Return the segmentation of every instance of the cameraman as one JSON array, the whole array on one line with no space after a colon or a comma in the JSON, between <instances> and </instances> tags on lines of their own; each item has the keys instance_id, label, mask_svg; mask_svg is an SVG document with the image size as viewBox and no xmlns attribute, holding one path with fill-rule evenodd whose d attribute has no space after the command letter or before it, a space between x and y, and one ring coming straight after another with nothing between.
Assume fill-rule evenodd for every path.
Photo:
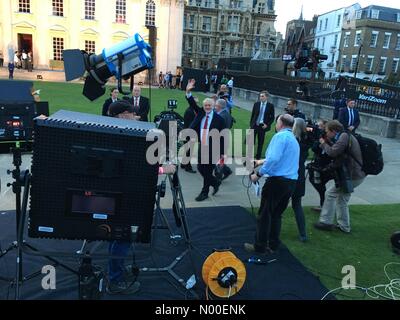
<instances>
[{"instance_id":1,"label":"cameraman","mask_svg":"<svg viewBox=\"0 0 400 320\"><path fill-rule=\"evenodd\" d=\"M124 259L109 259L109 282L107 288L107 292L110 294L132 294L138 291L140 287L140 283L136 281L136 277L133 273L132 266L125 267L124 263ZM110 105L108 113L112 117L124 119L135 120L134 108L129 101L117 101ZM111 241L109 247L109 254L113 256L127 256L132 243L125 241L117 241ZM159 175L166 174L174 174L176 170L175 165L166 165L160 168Z\"/></svg>"},{"instance_id":2,"label":"cameraman","mask_svg":"<svg viewBox=\"0 0 400 320\"><path fill-rule=\"evenodd\" d=\"M289 99L287 103L287 108L286 106L285 111L288 115L289 114L295 118L300 118L304 120L306 120L306 118L304 114L300 111L297 108L297 100L293 99Z\"/></svg>"},{"instance_id":3,"label":"cameraman","mask_svg":"<svg viewBox=\"0 0 400 320\"><path fill-rule=\"evenodd\" d=\"M326 231L331 231L334 227L333 222L336 213L337 221L337 228L345 233L350 233L351 229L350 224L350 218L348 205L351 195L352 189L360 185L364 180L366 175L362 170L362 156L360 146L356 138L352 135L344 131L343 125L335 119L327 123L326 128L326 138L320 138L320 148L325 151L327 155L335 159L333 167L338 178L334 186L327 190L326 197L320 216L319 222L315 224L315 228Z\"/></svg>"},{"instance_id":4,"label":"cameraman","mask_svg":"<svg viewBox=\"0 0 400 320\"><path fill-rule=\"evenodd\" d=\"M320 144L319 140L326 137L325 129L327 121L325 120L319 120L316 128L312 128L313 132L313 136L314 142L312 146L312 150L314 153L314 158L312 162L308 165L309 180L318 193L320 198L320 207L313 207L312 210L315 211L320 212L325 200L326 184L335 177L327 169L332 161L332 159L320 148Z\"/></svg>"}]
</instances>

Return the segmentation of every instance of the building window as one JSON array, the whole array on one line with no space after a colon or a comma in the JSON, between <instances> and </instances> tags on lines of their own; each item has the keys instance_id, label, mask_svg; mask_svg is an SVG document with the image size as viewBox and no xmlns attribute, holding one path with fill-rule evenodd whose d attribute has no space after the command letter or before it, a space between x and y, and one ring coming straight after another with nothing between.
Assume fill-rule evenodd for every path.
<instances>
[{"instance_id":1,"label":"building window","mask_svg":"<svg viewBox=\"0 0 400 320\"><path fill-rule=\"evenodd\" d=\"M90 20L95 20L95 0L85 0L85 19Z\"/></svg>"},{"instance_id":2,"label":"building window","mask_svg":"<svg viewBox=\"0 0 400 320\"><path fill-rule=\"evenodd\" d=\"M396 73L398 72L399 60L398 58L394 58L393 60L392 67L392 73Z\"/></svg>"},{"instance_id":3,"label":"building window","mask_svg":"<svg viewBox=\"0 0 400 320\"><path fill-rule=\"evenodd\" d=\"M379 34L379 32L377 31L372 31L371 38L370 47L376 47Z\"/></svg>"},{"instance_id":4,"label":"building window","mask_svg":"<svg viewBox=\"0 0 400 320\"><path fill-rule=\"evenodd\" d=\"M342 55L341 68L341 72L344 72L346 65L347 57L345 54L343 57Z\"/></svg>"},{"instance_id":5,"label":"building window","mask_svg":"<svg viewBox=\"0 0 400 320\"><path fill-rule=\"evenodd\" d=\"M231 57L235 55L234 54L235 47L233 43L230 43L230 52L229 53Z\"/></svg>"},{"instance_id":6,"label":"building window","mask_svg":"<svg viewBox=\"0 0 400 320\"><path fill-rule=\"evenodd\" d=\"M211 17L205 16L203 16L203 20L202 29L204 31L209 31L207 32L211 31Z\"/></svg>"},{"instance_id":7,"label":"building window","mask_svg":"<svg viewBox=\"0 0 400 320\"><path fill-rule=\"evenodd\" d=\"M32 12L30 10L30 0L19 0L19 12L22 13L28 13Z\"/></svg>"},{"instance_id":8,"label":"building window","mask_svg":"<svg viewBox=\"0 0 400 320\"><path fill-rule=\"evenodd\" d=\"M261 32L262 22L258 22L257 27L256 34L260 34Z\"/></svg>"},{"instance_id":9,"label":"building window","mask_svg":"<svg viewBox=\"0 0 400 320\"><path fill-rule=\"evenodd\" d=\"M116 23L126 24L126 0L116 0Z\"/></svg>"},{"instance_id":10,"label":"building window","mask_svg":"<svg viewBox=\"0 0 400 320\"><path fill-rule=\"evenodd\" d=\"M155 25L156 6L153 0L148 0L146 4L146 11L145 26L148 27L154 27Z\"/></svg>"},{"instance_id":11,"label":"building window","mask_svg":"<svg viewBox=\"0 0 400 320\"><path fill-rule=\"evenodd\" d=\"M228 18L228 31L231 32L239 32L239 17L237 16L231 16L229 17Z\"/></svg>"},{"instance_id":12,"label":"building window","mask_svg":"<svg viewBox=\"0 0 400 320\"><path fill-rule=\"evenodd\" d=\"M202 3L202 0L196 0L196 6L201 7Z\"/></svg>"},{"instance_id":13,"label":"building window","mask_svg":"<svg viewBox=\"0 0 400 320\"><path fill-rule=\"evenodd\" d=\"M317 38L316 43L316 48L319 49L319 46L320 38Z\"/></svg>"},{"instance_id":14,"label":"building window","mask_svg":"<svg viewBox=\"0 0 400 320\"><path fill-rule=\"evenodd\" d=\"M350 33L351 32L346 32L344 39L344 47L349 47Z\"/></svg>"},{"instance_id":15,"label":"building window","mask_svg":"<svg viewBox=\"0 0 400 320\"><path fill-rule=\"evenodd\" d=\"M397 22L400 23L400 13L397 13Z\"/></svg>"},{"instance_id":16,"label":"building window","mask_svg":"<svg viewBox=\"0 0 400 320\"><path fill-rule=\"evenodd\" d=\"M219 5L219 0L214 0L214 4L216 9L218 9L220 4Z\"/></svg>"},{"instance_id":17,"label":"building window","mask_svg":"<svg viewBox=\"0 0 400 320\"><path fill-rule=\"evenodd\" d=\"M336 34L335 37L334 41L334 45L333 45L335 49L337 46L338 38L338 34Z\"/></svg>"},{"instance_id":18,"label":"building window","mask_svg":"<svg viewBox=\"0 0 400 320\"><path fill-rule=\"evenodd\" d=\"M208 61L205 60L201 60L200 63L200 68L203 69L208 69Z\"/></svg>"},{"instance_id":19,"label":"building window","mask_svg":"<svg viewBox=\"0 0 400 320\"><path fill-rule=\"evenodd\" d=\"M53 10L53 14L54 16L58 16L63 17L63 0L52 0Z\"/></svg>"},{"instance_id":20,"label":"building window","mask_svg":"<svg viewBox=\"0 0 400 320\"><path fill-rule=\"evenodd\" d=\"M193 50L193 41L194 37L193 36L189 36L188 39L188 45L187 50L188 52L192 52Z\"/></svg>"},{"instance_id":21,"label":"building window","mask_svg":"<svg viewBox=\"0 0 400 320\"><path fill-rule=\"evenodd\" d=\"M326 18L325 21L325 30L324 28L325 32L328 28L328 18Z\"/></svg>"},{"instance_id":22,"label":"building window","mask_svg":"<svg viewBox=\"0 0 400 320\"><path fill-rule=\"evenodd\" d=\"M361 19L362 17L362 13L363 11L362 10L358 10L356 13L356 19Z\"/></svg>"},{"instance_id":23,"label":"building window","mask_svg":"<svg viewBox=\"0 0 400 320\"><path fill-rule=\"evenodd\" d=\"M396 50L400 50L400 34L397 35Z\"/></svg>"},{"instance_id":24,"label":"building window","mask_svg":"<svg viewBox=\"0 0 400 320\"><path fill-rule=\"evenodd\" d=\"M53 37L53 59L56 60L63 60L62 52L64 49L64 38Z\"/></svg>"},{"instance_id":25,"label":"building window","mask_svg":"<svg viewBox=\"0 0 400 320\"><path fill-rule=\"evenodd\" d=\"M338 15L337 23L337 27L340 27L341 19L341 15Z\"/></svg>"},{"instance_id":26,"label":"building window","mask_svg":"<svg viewBox=\"0 0 400 320\"><path fill-rule=\"evenodd\" d=\"M374 60L374 56L368 56L368 57L365 64L365 71L372 72L373 64Z\"/></svg>"},{"instance_id":27,"label":"building window","mask_svg":"<svg viewBox=\"0 0 400 320\"><path fill-rule=\"evenodd\" d=\"M96 51L96 46L95 41L87 40L85 40L85 51L88 53L93 53L93 55Z\"/></svg>"},{"instance_id":28,"label":"building window","mask_svg":"<svg viewBox=\"0 0 400 320\"><path fill-rule=\"evenodd\" d=\"M265 9L265 3L259 3L258 6L258 13L260 14L264 13Z\"/></svg>"},{"instance_id":29,"label":"building window","mask_svg":"<svg viewBox=\"0 0 400 320\"><path fill-rule=\"evenodd\" d=\"M384 39L383 46L384 49L388 49L390 45L391 35L391 33L385 33Z\"/></svg>"},{"instance_id":30,"label":"building window","mask_svg":"<svg viewBox=\"0 0 400 320\"><path fill-rule=\"evenodd\" d=\"M379 72L381 73L385 73L386 69L386 65L387 59L386 57L381 57L379 67Z\"/></svg>"},{"instance_id":31,"label":"building window","mask_svg":"<svg viewBox=\"0 0 400 320\"><path fill-rule=\"evenodd\" d=\"M319 27L319 31L322 31L322 26L323 22L324 21L320 20Z\"/></svg>"},{"instance_id":32,"label":"building window","mask_svg":"<svg viewBox=\"0 0 400 320\"><path fill-rule=\"evenodd\" d=\"M326 49L325 48L325 40L326 40L324 36L322 39L322 50Z\"/></svg>"},{"instance_id":33,"label":"building window","mask_svg":"<svg viewBox=\"0 0 400 320\"><path fill-rule=\"evenodd\" d=\"M357 31L356 34L354 46L357 47L361 44L361 31Z\"/></svg>"},{"instance_id":34,"label":"building window","mask_svg":"<svg viewBox=\"0 0 400 320\"><path fill-rule=\"evenodd\" d=\"M207 54L209 53L210 42L210 38L202 38L201 51L202 53Z\"/></svg>"},{"instance_id":35,"label":"building window","mask_svg":"<svg viewBox=\"0 0 400 320\"><path fill-rule=\"evenodd\" d=\"M350 68L351 71L354 71L356 67L358 57L357 55L353 55L352 58Z\"/></svg>"},{"instance_id":36,"label":"building window","mask_svg":"<svg viewBox=\"0 0 400 320\"><path fill-rule=\"evenodd\" d=\"M379 19L379 10L372 10L371 13L371 19Z\"/></svg>"},{"instance_id":37,"label":"building window","mask_svg":"<svg viewBox=\"0 0 400 320\"><path fill-rule=\"evenodd\" d=\"M204 5L206 8L211 8L211 0L205 0Z\"/></svg>"},{"instance_id":38,"label":"building window","mask_svg":"<svg viewBox=\"0 0 400 320\"><path fill-rule=\"evenodd\" d=\"M189 29L194 29L194 25L195 17L194 15L190 15L189 18Z\"/></svg>"}]
</instances>

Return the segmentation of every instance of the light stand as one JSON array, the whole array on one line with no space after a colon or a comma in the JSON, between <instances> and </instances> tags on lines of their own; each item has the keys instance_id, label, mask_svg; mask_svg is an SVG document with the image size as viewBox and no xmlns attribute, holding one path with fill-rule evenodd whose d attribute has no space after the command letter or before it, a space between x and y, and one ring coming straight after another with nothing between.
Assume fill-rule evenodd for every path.
<instances>
[{"instance_id":1,"label":"light stand","mask_svg":"<svg viewBox=\"0 0 400 320\"><path fill-rule=\"evenodd\" d=\"M144 273L153 272L161 273L166 272L171 276L186 290L192 294L195 299L199 299L199 296L192 289L194 285L190 281L186 281L175 272L174 269L179 262L187 255L189 256L193 269L195 278L196 278L196 269L192 254L193 247L191 241L191 239L186 217L186 209L182 193L181 186L178 175L178 171L173 175L168 175L168 178L173 198L173 209L176 216L177 222L179 221L183 231L183 238L185 241L186 249L178 256L174 260L171 264L165 267L157 268L150 268L144 267L139 270ZM156 212L156 218L157 216L157 211L162 214L163 220L167 223L165 215L162 213L158 197ZM170 230L170 234L172 234L168 223L166 227Z\"/></svg>"},{"instance_id":2,"label":"light stand","mask_svg":"<svg viewBox=\"0 0 400 320\"><path fill-rule=\"evenodd\" d=\"M8 187L12 187L13 193L15 193L16 199L16 230L17 240L12 243L8 248L1 252L0 259L15 249L17 250L16 265L16 275L15 279L11 279L1 278L1 280L9 281L12 284L16 283L16 290L15 299L18 300L20 296L20 286L24 282L32 279L42 274L40 270L27 276L23 276L23 264L22 245L32 250L37 252L38 250L23 240L24 224L24 218L26 214L30 184L30 178L31 176L28 170L21 171L22 158L21 157L22 151L18 143L15 148L12 148L14 170L8 170L7 173L12 175L14 182L7 185ZM49 256L44 256L55 265L53 267L60 266L76 274L78 273L69 267L61 263L55 259ZM22 186L24 186L23 198L23 202L21 205L21 200Z\"/></svg>"}]
</instances>

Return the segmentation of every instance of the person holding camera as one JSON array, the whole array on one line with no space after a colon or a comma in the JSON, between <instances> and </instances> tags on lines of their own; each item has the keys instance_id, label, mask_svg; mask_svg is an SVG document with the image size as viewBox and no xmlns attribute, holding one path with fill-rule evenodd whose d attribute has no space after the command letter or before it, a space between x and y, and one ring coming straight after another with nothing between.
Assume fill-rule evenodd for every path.
<instances>
[{"instance_id":1,"label":"person holding camera","mask_svg":"<svg viewBox=\"0 0 400 320\"><path fill-rule=\"evenodd\" d=\"M268 97L269 95L267 91L262 91L260 94L260 101L255 103L253 107L250 122L250 129L253 129L255 132L255 139L257 139L258 144L257 148L256 157L257 160L261 159L261 155L263 148L265 140L265 136L267 132L271 130L271 126L275 119L275 110L274 105L268 102Z\"/></svg>"},{"instance_id":2,"label":"person holding camera","mask_svg":"<svg viewBox=\"0 0 400 320\"><path fill-rule=\"evenodd\" d=\"M210 133L212 130L223 131L225 127L224 120L214 110L214 100L209 98L205 99L203 103L203 108L200 108L197 104L192 95L192 91L195 87L196 80L190 79L186 89L186 97L191 107L196 111L197 115L190 127L191 129L195 130L199 139L199 150L198 155L199 159L198 170L203 178L203 187L200 194L196 199L198 202L206 200L208 196L211 185L214 189L213 196L217 193L221 184L213 174L216 165L224 154L224 139L220 137L219 149L217 150L218 143L213 139Z\"/></svg>"},{"instance_id":3,"label":"person holding camera","mask_svg":"<svg viewBox=\"0 0 400 320\"><path fill-rule=\"evenodd\" d=\"M306 120L306 116L300 111L297 108L297 100L293 99L289 99L287 103L287 107L285 109L286 113L289 114L295 118L300 118L304 120Z\"/></svg>"},{"instance_id":4,"label":"person holding camera","mask_svg":"<svg viewBox=\"0 0 400 320\"><path fill-rule=\"evenodd\" d=\"M335 160L332 166L336 176L335 185L328 189L325 196L326 198L321 211L319 222L314 225L317 229L329 231L334 229L333 221L336 214L337 220L337 228L344 233L350 233L351 231L349 210L348 205L353 189L360 185L364 180L366 175L362 170L362 165L363 161L360 146L356 138L352 134L346 133L343 126L338 120L332 120L327 123L326 128L326 138L320 138L320 148L329 156Z\"/></svg>"},{"instance_id":5,"label":"person holding camera","mask_svg":"<svg viewBox=\"0 0 400 320\"><path fill-rule=\"evenodd\" d=\"M299 144L292 132L294 121L292 116L286 114L278 117L276 127L277 133L270 142L266 154L266 159L262 161L256 161L257 166L262 165L261 169L250 177L253 184L266 174L268 176L262 190L262 195L260 208L258 213L256 234L254 243L244 243L245 250L252 253L265 254L278 250L280 243L280 237L282 214L286 209L290 199L295 191L298 177L300 152Z\"/></svg>"},{"instance_id":6,"label":"person holding camera","mask_svg":"<svg viewBox=\"0 0 400 320\"><path fill-rule=\"evenodd\" d=\"M314 142L312 146L312 150L314 153L314 158L312 162L308 165L309 179L311 183L318 193L320 198L320 202L319 206L311 208L313 211L320 212L322 209L325 200L326 184L334 178L332 174L328 169L332 159L327 155L325 151L320 148L320 138L325 138L326 136L325 130L327 121L325 120L318 120L318 127L314 129Z\"/></svg>"},{"instance_id":7,"label":"person holding camera","mask_svg":"<svg viewBox=\"0 0 400 320\"><path fill-rule=\"evenodd\" d=\"M136 281L136 276L133 272L132 266L125 267L124 259L109 259L109 282L107 286L107 292L110 294L132 294L138 291L140 287L140 283ZM109 108L109 116L122 119L136 120L133 107L128 101L123 100L121 101L117 101L111 104ZM109 254L112 256L117 256L124 257L128 256L129 250L131 246L131 242L127 241L120 241L116 240L109 243ZM159 168L159 175L166 174L174 174L177 168L173 165L165 165Z\"/></svg>"}]
</instances>

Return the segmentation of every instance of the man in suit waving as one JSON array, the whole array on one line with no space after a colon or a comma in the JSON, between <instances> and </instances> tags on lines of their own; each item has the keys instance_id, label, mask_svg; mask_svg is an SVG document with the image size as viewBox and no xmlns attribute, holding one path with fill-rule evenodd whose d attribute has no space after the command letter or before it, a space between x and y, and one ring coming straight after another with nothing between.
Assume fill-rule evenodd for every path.
<instances>
[{"instance_id":1,"label":"man in suit waving","mask_svg":"<svg viewBox=\"0 0 400 320\"><path fill-rule=\"evenodd\" d=\"M271 128L271 126L275 119L275 114L274 105L268 102L268 97L269 95L267 91L262 91L260 94L260 101L254 104L251 117L250 124L250 129L253 129L255 132L255 139L257 139L258 146L257 147L256 159L260 161L265 139L265 135Z\"/></svg>"},{"instance_id":2,"label":"man in suit waving","mask_svg":"<svg viewBox=\"0 0 400 320\"><path fill-rule=\"evenodd\" d=\"M212 131L216 130L219 132L224 131L225 125L223 118L216 113L213 109L215 104L214 100L209 98L204 100L203 104L203 108L200 108L192 95L192 91L195 87L195 79L190 79L186 89L186 97L190 105L197 115L190 127L192 129L196 131L199 142L199 150L198 154L199 158L198 170L203 178L203 189L195 201L203 201L208 198L209 190L211 186L214 188L213 196L218 192L221 182L217 180L213 173L214 169L216 165L224 155L224 140L220 136L218 141L212 138ZM219 146L218 150L213 150L218 148L218 142L219 142Z\"/></svg>"},{"instance_id":3,"label":"man in suit waving","mask_svg":"<svg viewBox=\"0 0 400 320\"><path fill-rule=\"evenodd\" d=\"M135 115L135 119L139 121L148 122L148 116L150 109L149 99L145 97L141 96L141 89L138 85L133 88L132 94L132 98L130 102L133 104L134 111Z\"/></svg>"},{"instance_id":4,"label":"man in suit waving","mask_svg":"<svg viewBox=\"0 0 400 320\"><path fill-rule=\"evenodd\" d=\"M348 99L347 102L347 107L340 109L339 114L339 121L343 126L346 131L349 131L354 133L359 126L360 124L360 119L358 110L355 109L355 101L352 99Z\"/></svg>"}]
</instances>

